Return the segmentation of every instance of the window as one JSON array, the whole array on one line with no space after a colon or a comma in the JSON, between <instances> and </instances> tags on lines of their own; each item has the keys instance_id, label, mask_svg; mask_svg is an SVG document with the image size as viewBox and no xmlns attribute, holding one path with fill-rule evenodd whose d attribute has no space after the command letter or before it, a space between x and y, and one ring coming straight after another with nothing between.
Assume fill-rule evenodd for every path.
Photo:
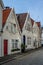
<instances>
[{"instance_id":1,"label":"window","mask_svg":"<svg viewBox=\"0 0 43 65\"><path fill-rule=\"evenodd\" d=\"M37 33L38 31L38 30L35 26L33 29L33 33Z\"/></svg>"},{"instance_id":2,"label":"window","mask_svg":"<svg viewBox=\"0 0 43 65\"><path fill-rule=\"evenodd\" d=\"M35 46L35 41L34 44L33 46Z\"/></svg>"},{"instance_id":3,"label":"window","mask_svg":"<svg viewBox=\"0 0 43 65\"><path fill-rule=\"evenodd\" d=\"M36 28L33 28L33 33L37 32L36 31Z\"/></svg>"},{"instance_id":4,"label":"window","mask_svg":"<svg viewBox=\"0 0 43 65\"><path fill-rule=\"evenodd\" d=\"M16 24L14 24L14 31L16 34Z\"/></svg>"},{"instance_id":5,"label":"window","mask_svg":"<svg viewBox=\"0 0 43 65\"><path fill-rule=\"evenodd\" d=\"M7 31L8 30L8 26L6 26Z\"/></svg>"},{"instance_id":6,"label":"window","mask_svg":"<svg viewBox=\"0 0 43 65\"><path fill-rule=\"evenodd\" d=\"M13 32L13 25L11 23L11 32Z\"/></svg>"},{"instance_id":7,"label":"window","mask_svg":"<svg viewBox=\"0 0 43 65\"><path fill-rule=\"evenodd\" d=\"M18 48L18 40L16 40L12 39L12 48Z\"/></svg>"},{"instance_id":8,"label":"window","mask_svg":"<svg viewBox=\"0 0 43 65\"><path fill-rule=\"evenodd\" d=\"M11 24L11 32L16 33L16 24Z\"/></svg>"},{"instance_id":9,"label":"window","mask_svg":"<svg viewBox=\"0 0 43 65\"><path fill-rule=\"evenodd\" d=\"M29 36L27 39L27 44L30 45L31 43L31 38Z\"/></svg>"},{"instance_id":10,"label":"window","mask_svg":"<svg viewBox=\"0 0 43 65\"><path fill-rule=\"evenodd\" d=\"M18 40L15 40L15 48L18 48Z\"/></svg>"},{"instance_id":11,"label":"window","mask_svg":"<svg viewBox=\"0 0 43 65\"><path fill-rule=\"evenodd\" d=\"M30 25L27 23L25 27L26 30L30 31Z\"/></svg>"},{"instance_id":12,"label":"window","mask_svg":"<svg viewBox=\"0 0 43 65\"><path fill-rule=\"evenodd\" d=\"M12 48L14 48L14 40L12 38Z\"/></svg>"}]
</instances>

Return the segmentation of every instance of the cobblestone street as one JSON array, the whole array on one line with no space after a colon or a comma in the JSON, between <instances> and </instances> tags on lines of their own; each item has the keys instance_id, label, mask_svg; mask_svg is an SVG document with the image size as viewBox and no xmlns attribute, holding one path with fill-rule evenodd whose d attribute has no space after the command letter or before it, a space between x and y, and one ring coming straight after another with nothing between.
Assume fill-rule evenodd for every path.
<instances>
[{"instance_id":1,"label":"cobblestone street","mask_svg":"<svg viewBox=\"0 0 43 65\"><path fill-rule=\"evenodd\" d=\"M16 59L17 60L13 60L2 65L43 65L43 48L39 49L39 50L27 55L21 57Z\"/></svg>"}]
</instances>

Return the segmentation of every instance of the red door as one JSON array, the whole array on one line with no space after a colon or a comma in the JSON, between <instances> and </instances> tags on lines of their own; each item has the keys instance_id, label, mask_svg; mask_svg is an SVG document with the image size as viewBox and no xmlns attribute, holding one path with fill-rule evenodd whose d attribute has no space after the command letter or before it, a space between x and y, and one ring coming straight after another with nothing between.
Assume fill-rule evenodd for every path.
<instances>
[{"instance_id":1,"label":"red door","mask_svg":"<svg viewBox=\"0 0 43 65\"><path fill-rule=\"evenodd\" d=\"M4 56L8 54L8 40L4 40Z\"/></svg>"}]
</instances>

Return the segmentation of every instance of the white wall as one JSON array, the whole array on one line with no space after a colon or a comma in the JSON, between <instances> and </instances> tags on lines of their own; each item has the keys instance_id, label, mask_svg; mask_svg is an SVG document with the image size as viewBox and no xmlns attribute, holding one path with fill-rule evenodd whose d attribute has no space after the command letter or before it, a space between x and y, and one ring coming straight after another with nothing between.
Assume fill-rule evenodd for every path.
<instances>
[{"instance_id":1,"label":"white wall","mask_svg":"<svg viewBox=\"0 0 43 65\"><path fill-rule=\"evenodd\" d=\"M41 39L41 44L43 44L43 30L42 28Z\"/></svg>"},{"instance_id":2,"label":"white wall","mask_svg":"<svg viewBox=\"0 0 43 65\"><path fill-rule=\"evenodd\" d=\"M36 23L37 22L34 22L33 29L33 33L35 40L36 38L37 43L36 44L37 48L40 47L41 46L40 39L40 30ZM39 43L39 46L38 45Z\"/></svg>"},{"instance_id":3,"label":"white wall","mask_svg":"<svg viewBox=\"0 0 43 65\"><path fill-rule=\"evenodd\" d=\"M2 8L0 4L0 32L2 28Z\"/></svg>"},{"instance_id":4,"label":"white wall","mask_svg":"<svg viewBox=\"0 0 43 65\"><path fill-rule=\"evenodd\" d=\"M5 31L2 36L4 38L2 38L4 42L4 39L7 39L8 41L8 54L11 54L12 44L12 39L16 40L17 38L19 40L18 44L18 48L21 49L20 44L21 46L21 39L19 38L21 38L18 33L14 35L15 34L10 33L7 31ZM4 56L4 49L2 55L3 54ZM4 44L3 47L4 48Z\"/></svg>"}]
</instances>

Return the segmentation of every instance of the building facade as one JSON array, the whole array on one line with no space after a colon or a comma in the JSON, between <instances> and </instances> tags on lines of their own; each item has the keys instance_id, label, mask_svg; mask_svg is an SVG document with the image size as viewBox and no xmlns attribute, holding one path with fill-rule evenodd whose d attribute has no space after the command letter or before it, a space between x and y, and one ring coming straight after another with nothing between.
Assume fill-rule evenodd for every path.
<instances>
[{"instance_id":1,"label":"building facade","mask_svg":"<svg viewBox=\"0 0 43 65\"><path fill-rule=\"evenodd\" d=\"M33 29L34 41L34 46L37 48L41 46L41 41L40 43L41 36L41 32L40 34L41 28L40 30L41 27L40 22L34 22Z\"/></svg>"},{"instance_id":2,"label":"building facade","mask_svg":"<svg viewBox=\"0 0 43 65\"><path fill-rule=\"evenodd\" d=\"M1 45L0 50L0 54L1 52L0 56L3 56L14 53L11 51L16 50L18 50L20 53L21 46L20 48L21 44L21 37L19 31L19 27L17 21L16 15L15 14L14 9L10 8L4 8L2 11L3 15L2 13L2 22L1 20L2 24L1 22L2 27L1 30L2 28L1 32L2 30L1 34L0 43L1 41L0 47Z\"/></svg>"},{"instance_id":3,"label":"building facade","mask_svg":"<svg viewBox=\"0 0 43 65\"><path fill-rule=\"evenodd\" d=\"M21 38L22 42L26 47L26 49L32 49L37 48L41 46L40 39L40 29L41 25L40 27L40 22L35 22L30 16L30 14L26 13L20 13L22 14L17 14L17 17L19 25L21 32Z\"/></svg>"}]
</instances>

